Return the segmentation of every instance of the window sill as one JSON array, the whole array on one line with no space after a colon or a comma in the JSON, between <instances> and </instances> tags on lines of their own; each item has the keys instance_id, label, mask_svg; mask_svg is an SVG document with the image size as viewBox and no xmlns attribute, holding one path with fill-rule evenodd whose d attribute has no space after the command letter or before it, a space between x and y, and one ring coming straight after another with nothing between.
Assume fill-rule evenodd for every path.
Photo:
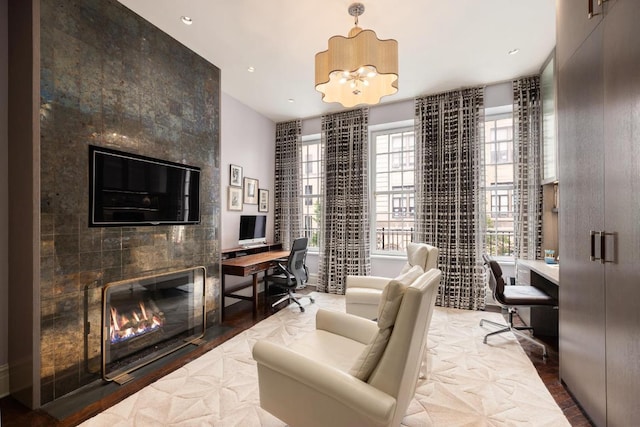
<instances>
[{"instance_id":1,"label":"window sill","mask_svg":"<svg viewBox=\"0 0 640 427\"><path fill-rule=\"evenodd\" d=\"M507 266L515 266L516 264L516 260L512 257L504 257L492 256L491 259L497 261L500 265Z\"/></svg>"},{"instance_id":2,"label":"window sill","mask_svg":"<svg viewBox=\"0 0 640 427\"><path fill-rule=\"evenodd\" d=\"M391 253L372 253L371 256L372 259L384 259L395 260L402 259L406 260L406 253L398 252L397 254Z\"/></svg>"},{"instance_id":3,"label":"window sill","mask_svg":"<svg viewBox=\"0 0 640 427\"><path fill-rule=\"evenodd\" d=\"M397 254L393 254L391 253L387 254L383 253L372 253L371 256L372 259L378 259L401 260L406 260L406 253L398 252ZM308 255L313 255L317 256L319 255L319 251L318 250L314 250L308 249Z\"/></svg>"}]
</instances>

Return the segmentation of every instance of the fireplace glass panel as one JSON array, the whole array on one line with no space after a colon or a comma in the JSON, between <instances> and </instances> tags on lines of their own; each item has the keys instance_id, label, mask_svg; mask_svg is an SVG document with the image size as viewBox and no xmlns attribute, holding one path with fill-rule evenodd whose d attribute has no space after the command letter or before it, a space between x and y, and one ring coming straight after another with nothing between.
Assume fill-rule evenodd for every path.
<instances>
[{"instance_id":1,"label":"fireplace glass panel","mask_svg":"<svg viewBox=\"0 0 640 427\"><path fill-rule=\"evenodd\" d=\"M206 319L204 299L206 270L203 266L189 269L115 282L106 285L103 291L102 340L103 376L105 380L121 382L118 378L136 369L191 343L196 343L204 334Z\"/></svg>"}]
</instances>

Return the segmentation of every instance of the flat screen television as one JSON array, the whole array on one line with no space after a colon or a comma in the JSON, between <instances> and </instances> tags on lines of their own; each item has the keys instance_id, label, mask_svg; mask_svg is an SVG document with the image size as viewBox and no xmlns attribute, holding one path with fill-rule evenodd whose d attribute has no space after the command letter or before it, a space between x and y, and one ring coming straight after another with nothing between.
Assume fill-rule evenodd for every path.
<instances>
[{"instance_id":1,"label":"flat screen television","mask_svg":"<svg viewBox=\"0 0 640 427\"><path fill-rule=\"evenodd\" d=\"M258 246L262 245L266 243L266 215L243 215L240 217L239 238L239 246L245 247Z\"/></svg>"},{"instance_id":2,"label":"flat screen television","mask_svg":"<svg viewBox=\"0 0 640 427\"><path fill-rule=\"evenodd\" d=\"M95 227L112 226L135 226L169 224L174 225L200 223L200 168L95 146L89 146L89 226Z\"/></svg>"}]
</instances>

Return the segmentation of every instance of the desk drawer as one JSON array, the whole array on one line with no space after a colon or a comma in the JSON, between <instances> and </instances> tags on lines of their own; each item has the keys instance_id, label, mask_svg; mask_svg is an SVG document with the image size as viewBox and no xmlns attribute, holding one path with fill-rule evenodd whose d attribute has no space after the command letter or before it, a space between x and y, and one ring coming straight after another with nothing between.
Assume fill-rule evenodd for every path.
<instances>
[{"instance_id":1,"label":"desk drawer","mask_svg":"<svg viewBox=\"0 0 640 427\"><path fill-rule=\"evenodd\" d=\"M516 284L521 285L531 285L531 281L530 276L531 272L529 268L519 265L517 267L516 280Z\"/></svg>"},{"instance_id":2,"label":"desk drawer","mask_svg":"<svg viewBox=\"0 0 640 427\"><path fill-rule=\"evenodd\" d=\"M247 275L257 273L265 270L264 269L261 265L251 265L253 266L249 266L245 269Z\"/></svg>"}]
</instances>

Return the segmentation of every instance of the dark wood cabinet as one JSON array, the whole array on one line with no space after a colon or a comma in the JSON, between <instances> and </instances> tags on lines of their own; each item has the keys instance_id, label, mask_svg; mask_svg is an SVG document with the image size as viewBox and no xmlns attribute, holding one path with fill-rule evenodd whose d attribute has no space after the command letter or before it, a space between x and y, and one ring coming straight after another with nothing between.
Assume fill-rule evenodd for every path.
<instances>
[{"instance_id":1,"label":"dark wood cabinet","mask_svg":"<svg viewBox=\"0 0 640 427\"><path fill-rule=\"evenodd\" d=\"M590 261L590 231L604 229L604 205L603 184L604 180L603 109L602 27L598 27L559 72L558 90L559 170L560 203L559 216L559 253L561 261L559 297L559 328L560 366L562 379L582 406L589 409L588 413L597 425L604 425L606 411L604 270L601 264Z\"/></svg>"},{"instance_id":2,"label":"dark wood cabinet","mask_svg":"<svg viewBox=\"0 0 640 427\"><path fill-rule=\"evenodd\" d=\"M614 234L606 236L605 253L606 304L607 418L609 426L623 426L638 425L640 418L640 304L640 36L640 0L617 0L615 8L608 9L604 24L604 46L603 50L604 66L604 144L605 176L604 184L605 206L605 230Z\"/></svg>"},{"instance_id":3,"label":"dark wood cabinet","mask_svg":"<svg viewBox=\"0 0 640 427\"><path fill-rule=\"evenodd\" d=\"M556 16L558 35L556 45L556 51L559 67L563 66L565 61L570 58L598 25L602 19L603 15L603 5L597 0L556 0ZM589 13L589 5L592 5L593 13L591 18L588 17Z\"/></svg>"},{"instance_id":4,"label":"dark wood cabinet","mask_svg":"<svg viewBox=\"0 0 640 427\"><path fill-rule=\"evenodd\" d=\"M560 276L560 376L597 427L635 425L640 416L640 337L640 236L638 221L640 213L640 44L636 42L640 37L640 2L636 0L610 0L604 3L598 23L580 43L573 40L576 34L566 34L576 28L575 22L564 25L572 1L559 0L558 46L576 44L576 51L557 49L559 65L558 92L559 176L561 200L559 232L561 265ZM583 8L585 1L580 1L576 8Z\"/></svg>"}]
</instances>

